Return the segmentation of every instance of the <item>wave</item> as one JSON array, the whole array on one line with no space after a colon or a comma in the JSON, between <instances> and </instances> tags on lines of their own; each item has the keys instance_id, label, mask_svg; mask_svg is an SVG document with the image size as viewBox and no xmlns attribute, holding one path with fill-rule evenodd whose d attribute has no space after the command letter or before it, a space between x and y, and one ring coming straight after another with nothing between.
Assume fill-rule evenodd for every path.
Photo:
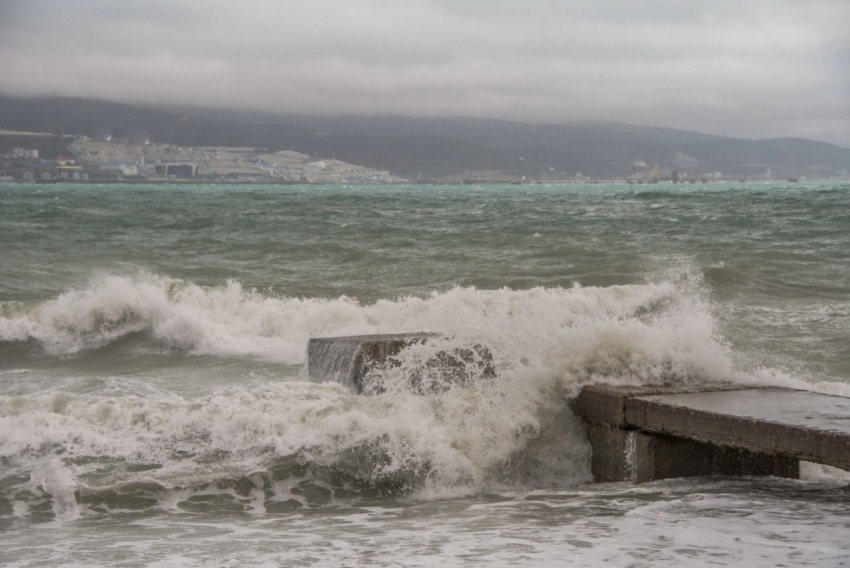
<instances>
[{"instance_id":1,"label":"wave","mask_svg":"<svg viewBox=\"0 0 850 568\"><path fill-rule=\"evenodd\" d=\"M0 302L0 342L35 342L52 355L72 355L102 347L132 334L145 333L167 348L198 355L252 357L296 365L304 364L309 337L405 331L433 331L463 338L497 341L512 352L539 352L540 341L558 344L553 332L573 346L587 344L586 329L593 326L595 337L629 351L635 342L643 344L641 350L671 342L680 343L678 328L689 328L694 337L685 350L697 350L701 341L711 350L718 346L712 337L714 324L704 300L690 297L687 315L677 286L667 281L656 284L605 287L533 288L528 290L457 288L423 298L411 296L364 305L351 298L313 299L268 296L232 281L218 287L205 287L186 281L142 273L134 277L109 275L96 278L83 288L66 292L43 303ZM651 318L635 316L649 314L657 305L679 303L675 314L668 310ZM638 328L654 328L648 339Z\"/></svg>"},{"instance_id":2,"label":"wave","mask_svg":"<svg viewBox=\"0 0 850 568\"><path fill-rule=\"evenodd\" d=\"M73 515L73 506L133 483L152 483L159 498L192 487L247 484L276 503L274 483L317 483L335 495L361 482L371 490L392 490L424 497L484 491L501 486L562 486L589 481L588 449L581 429L566 409L565 399L593 380L644 383L753 379L736 370L730 350L720 337L698 270L687 269L645 285L484 290L464 288L362 304L351 298L319 299L277 297L246 289L235 281L215 288L150 274L99 277L84 287L39 304L6 303L0 307L0 342L33 342L52 354L71 356L112 344L129 335L143 333L168 348L194 355L259 358L291 365L303 364L309 337L408 331L439 332L441 339L409 347L399 355L400 366L387 372L385 394L368 397L355 395L339 385L295 381L228 386L196 399L150 388L144 395L42 393L0 397L0 458L7 475L20 475L31 494L71 493L76 498L53 501L57 515ZM426 397L412 392L403 376L440 350L460 348L480 343L492 352L497 378L462 388L437 389ZM304 469L308 474L281 474L281 462Z\"/></svg>"}]
</instances>

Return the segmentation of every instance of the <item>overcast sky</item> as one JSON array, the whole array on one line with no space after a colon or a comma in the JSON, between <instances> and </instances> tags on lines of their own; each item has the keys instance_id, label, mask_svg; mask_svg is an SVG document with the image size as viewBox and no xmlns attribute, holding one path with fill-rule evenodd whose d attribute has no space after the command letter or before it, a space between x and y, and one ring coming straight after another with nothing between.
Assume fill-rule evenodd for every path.
<instances>
[{"instance_id":1,"label":"overcast sky","mask_svg":"<svg viewBox=\"0 0 850 568\"><path fill-rule=\"evenodd\" d=\"M0 0L0 92L22 95L73 95L129 102L170 103L289 112L483 116L537 122L600 119L683 128L739 137L801 136L850 146L850 0L715 0L700 2L677 0L408 0L142 0Z\"/></svg>"}]
</instances>

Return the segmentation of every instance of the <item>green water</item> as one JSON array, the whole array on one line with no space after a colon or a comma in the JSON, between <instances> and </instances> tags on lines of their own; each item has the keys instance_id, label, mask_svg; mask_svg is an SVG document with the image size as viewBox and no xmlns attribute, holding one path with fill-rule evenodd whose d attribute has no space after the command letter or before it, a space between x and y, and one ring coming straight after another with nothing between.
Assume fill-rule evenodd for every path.
<instances>
[{"instance_id":1,"label":"green water","mask_svg":"<svg viewBox=\"0 0 850 568\"><path fill-rule=\"evenodd\" d=\"M313 298L353 297L365 302L461 287L526 289L536 287L603 286L640 283L686 263L704 277L728 339L757 359L825 381L850 378L850 348L845 340L850 330L850 189L846 184L762 184L691 186L549 186L345 187L281 186L153 186L7 185L0 188L0 246L3 268L0 278L0 300L41 302L74 287L84 287L95 274L133 275L138 269L211 287L232 280L272 295Z\"/></svg>"},{"instance_id":2,"label":"green water","mask_svg":"<svg viewBox=\"0 0 850 568\"><path fill-rule=\"evenodd\" d=\"M843 539L850 517L845 481L825 474L820 481L682 480L636 486L589 486L588 449L580 426L564 413L564 401L589 380L643 383L727 380L787 385L850 396L850 185L840 183L664 186L246 186L0 185L0 562L21 566L90 565L375 565L485 564L668 565L809 563L835 566L849 554ZM422 396L393 381L384 395L362 398L337 385L312 382L303 369L309 337L409 331L440 332L448 346L486 345L493 353L498 379ZM421 353L409 353L397 372L402 375Z\"/></svg>"}]
</instances>

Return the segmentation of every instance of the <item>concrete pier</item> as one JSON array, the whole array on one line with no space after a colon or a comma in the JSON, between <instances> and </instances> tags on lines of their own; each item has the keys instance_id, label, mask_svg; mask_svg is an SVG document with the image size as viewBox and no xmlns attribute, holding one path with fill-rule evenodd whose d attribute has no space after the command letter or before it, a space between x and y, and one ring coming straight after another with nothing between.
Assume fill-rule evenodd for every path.
<instances>
[{"instance_id":1,"label":"concrete pier","mask_svg":"<svg viewBox=\"0 0 850 568\"><path fill-rule=\"evenodd\" d=\"M648 481L673 477L713 475L765 475L798 478L801 460L850 470L850 399L785 388L770 388L722 383L723 384L639 386L588 385L571 403L573 412L585 421L587 438L592 448L592 470L595 481ZM404 348L440 337L429 332L311 339L308 348L308 368L312 379L342 383L361 395L383 393L382 372L400 366L397 357ZM496 376L492 355L486 347L476 346L439 350L410 369L405 369L403 378L414 393L431 394Z\"/></svg>"},{"instance_id":2,"label":"concrete pier","mask_svg":"<svg viewBox=\"0 0 850 568\"><path fill-rule=\"evenodd\" d=\"M850 470L850 399L784 388L763 388L724 384L693 387L662 386L658 387L621 387L598 385L585 387L573 403L573 411L587 422L588 438L593 449L592 468L595 479L599 481L632 480L638 482L674 477L720 474L727 475L772 475L796 478L799 474L799 459Z\"/></svg>"}]
</instances>

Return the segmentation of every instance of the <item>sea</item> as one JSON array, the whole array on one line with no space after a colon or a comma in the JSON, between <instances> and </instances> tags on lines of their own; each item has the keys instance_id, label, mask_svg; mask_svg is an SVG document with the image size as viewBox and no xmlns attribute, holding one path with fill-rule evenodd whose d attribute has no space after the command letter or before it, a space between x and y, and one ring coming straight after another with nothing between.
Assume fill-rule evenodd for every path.
<instances>
[{"instance_id":1,"label":"sea","mask_svg":"<svg viewBox=\"0 0 850 568\"><path fill-rule=\"evenodd\" d=\"M756 184L363 186L0 184L0 565L17 567L466 566L850 566L850 474L830 468L808 465L803 479L715 477L593 484L584 430L567 406L583 385L732 382L785 386L850 397L850 182ZM314 337L433 331L440 337L402 351L383 375L383 391L367 397L307 374L307 342ZM458 383L429 370L439 389L416 390L409 379L435 351L474 346L486 347L496 376Z\"/></svg>"}]
</instances>

